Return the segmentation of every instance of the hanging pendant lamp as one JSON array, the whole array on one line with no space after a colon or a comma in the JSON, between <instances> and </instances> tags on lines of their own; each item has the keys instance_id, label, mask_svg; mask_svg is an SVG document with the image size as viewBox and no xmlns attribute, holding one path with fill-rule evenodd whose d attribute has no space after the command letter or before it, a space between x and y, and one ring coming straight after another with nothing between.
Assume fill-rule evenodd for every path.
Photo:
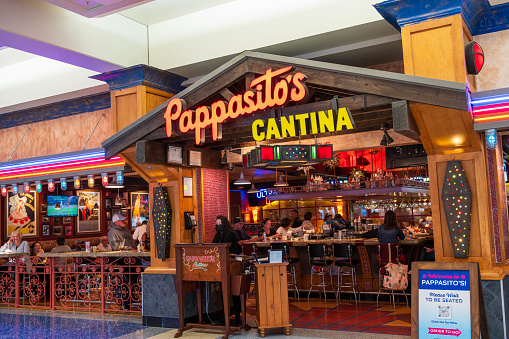
<instances>
[{"instance_id":1,"label":"hanging pendant lamp","mask_svg":"<svg viewBox=\"0 0 509 339\"><path fill-rule=\"evenodd\" d=\"M283 180L283 176L281 173L279 180L273 185L276 187L284 187L288 186L288 183L287 182Z\"/></svg>"},{"instance_id":2,"label":"hanging pendant lamp","mask_svg":"<svg viewBox=\"0 0 509 339\"><path fill-rule=\"evenodd\" d=\"M237 179L234 183L234 185L248 185L252 183L249 180L245 179L243 172L243 170L241 167L241 173L239 179Z\"/></svg>"},{"instance_id":3,"label":"hanging pendant lamp","mask_svg":"<svg viewBox=\"0 0 509 339\"><path fill-rule=\"evenodd\" d=\"M254 185L254 183L252 183L252 187L246 192L249 193L257 193L259 192L259 188L258 190Z\"/></svg>"}]
</instances>

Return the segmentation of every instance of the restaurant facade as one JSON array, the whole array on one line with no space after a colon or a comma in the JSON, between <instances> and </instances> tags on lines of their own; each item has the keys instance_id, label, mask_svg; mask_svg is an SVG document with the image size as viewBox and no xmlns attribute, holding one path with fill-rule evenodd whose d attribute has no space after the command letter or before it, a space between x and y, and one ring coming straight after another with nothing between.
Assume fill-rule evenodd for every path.
<instances>
[{"instance_id":1,"label":"restaurant facade","mask_svg":"<svg viewBox=\"0 0 509 339\"><path fill-rule=\"evenodd\" d=\"M121 191L102 186L103 172L111 180L118 181L116 172L121 171L126 181L133 177L132 189L122 191L128 212L133 208L132 194L147 194L149 207L155 205L156 188L163 187L168 194L172 212L166 243L168 253L161 255L156 252L156 235L151 224L151 263L142 274L143 324L176 327L179 319L173 277L177 271L174 244L212 242L217 214L232 217L230 185L241 173L248 178L271 176L276 182L279 178L275 168L284 173L286 166L304 166L321 157L310 157L305 163L294 158L284 159L275 155L277 151L302 146L311 153L318 146L331 145L333 154L322 157L330 161L337 152L371 160L369 165L361 164L366 173L387 172L386 151L379 145L386 132L393 140L389 147L409 149L421 147L425 150L428 182L402 177L390 183L362 187L346 182L322 183L311 189L305 183L282 188L267 188L267 202L278 201L278 220L292 208L308 208L300 200L313 201L315 214L321 209L356 218L349 195L383 204L391 195L400 202L417 203L423 211L418 217L433 215L435 257L437 262L478 262L484 294L497 295L501 303L493 303L487 311L503 316L487 317L491 327L507 329L507 263L509 259L509 231L504 172L504 142L507 129L507 91L503 89L476 93L478 77L467 72L464 47L480 29L475 16L464 7L449 3L452 15L435 14L439 9L418 13L395 8L388 2L377 5L381 14L402 31L405 75L254 52L244 52L187 88L182 87L183 77L146 66L137 66L95 76L109 84L110 92L97 97L52 104L22 119L14 114L1 122L6 133L19 136L21 131L31 130L7 163L0 165L0 184L6 184L6 194L1 197L2 206L7 206L12 186L29 182L29 194L36 195L33 225L25 227L27 240L54 240L59 233L71 239L97 237L108 232L107 198L114 202ZM79 195L79 191L97 192L100 202L97 213L100 224L95 231L81 231L78 215L68 223L48 216L49 234L45 233L44 195ZM471 193L467 240L461 244L449 228L448 207L442 198L450 162L460 163ZM360 280L362 292L378 291L377 278L371 271L373 252L365 245L365 269ZM8 208L2 208L2 240L9 236ZM248 217L254 222L275 214L268 208ZM267 158L248 156L249 164L244 156L269 149L272 154ZM10 137L3 153L13 150L20 138ZM48 162L51 168L33 169L36 161ZM97 161L95 168L85 167L83 160ZM193 225L186 212L194 213L197 223ZM70 188L63 189L61 178L68 179ZM81 156L77 164L61 164ZM57 120L45 120L44 110ZM89 174L95 182L88 187ZM43 182L39 192L36 181ZM76 175L80 184L73 186Z\"/></svg>"}]
</instances>

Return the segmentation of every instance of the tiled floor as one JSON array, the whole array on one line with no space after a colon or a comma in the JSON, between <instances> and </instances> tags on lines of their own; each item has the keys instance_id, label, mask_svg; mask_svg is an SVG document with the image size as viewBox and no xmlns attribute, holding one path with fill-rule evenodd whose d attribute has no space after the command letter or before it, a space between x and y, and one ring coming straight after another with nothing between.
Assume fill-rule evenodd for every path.
<instances>
[{"instance_id":1,"label":"tiled floor","mask_svg":"<svg viewBox=\"0 0 509 339\"><path fill-rule=\"evenodd\" d=\"M397 306L395 310L390 305L377 308L374 302L360 302L358 306L350 302L342 302L338 305L335 301L326 303L318 301L290 301L290 315L292 323L291 338L334 338L387 339L391 338L404 339L409 338L410 332L410 308L403 306ZM93 339L112 338L172 338L177 330L141 326L141 316L110 315L65 312L37 311L25 309L0 308L0 338L35 338L39 339L50 338L70 338L74 339L87 338ZM182 338L197 339L210 339L223 337L220 331L196 329L185 332ZM230 338L259 338L258 331L254 328L250 331L237 333ZM255 304L253 300L248 301L248 323L254 327ZM281 330L275 329L267 332L267 338L288 338L283 335Z\"/></svg>"}]
</instances>

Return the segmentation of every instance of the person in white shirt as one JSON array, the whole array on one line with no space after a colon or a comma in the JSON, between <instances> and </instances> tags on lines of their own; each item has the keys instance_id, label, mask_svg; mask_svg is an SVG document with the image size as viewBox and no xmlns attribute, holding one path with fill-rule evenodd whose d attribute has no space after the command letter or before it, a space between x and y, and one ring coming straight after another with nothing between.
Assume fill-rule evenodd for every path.
<instances>
[{"instance_id":1,"label":"person in white shirt","mask_svg":"<svg viewBox=\"0 0 509 339\"><path fill-rule=\"evenodd\" d=\"M134 230L133 238L136 244L137 245L142 242L143 235L147 232L147 228L148 220L144 220L141 225L137 227L135 231Z\"/></svg>"},{"instance_id":2,"label":"person in white shirt","mask_svg":"<svg viewBox=\"0 0 509 339\"><path fill-rule=\"evenodd\" d=\"M297 233L302 230L301 227L293 228L291 226L292 221L288 218L283 218L281 221L280 225L281 225L276 232L282 236L291 237L293 233Z\"/></svg>"},{"instance_id":3,"label":"person in white shirt","mask_svg":"<svg viewBox=\"0 0 509 339\"><path fill-rule=\"evenodd\" d=\"M100 252L108 252L112 251L112 249L109 243L107 236L103 236L102 235L100 244L97 246L97 250Z\"/></svg>"},{"instance_id":4,"label":"person in white shirt","mask_svg":"<svg viewBox=\"0 0 509 339\"><path fill-rule=\"evenodd\" d=\"M4 251L9 250L13 253L30 253L30 249L27 241L22 241L23 235L21 231L17 230L16 230L11 233L10 239L1 247L0 248L0 252L6 252Z\"/></svg>"}]
</instances>

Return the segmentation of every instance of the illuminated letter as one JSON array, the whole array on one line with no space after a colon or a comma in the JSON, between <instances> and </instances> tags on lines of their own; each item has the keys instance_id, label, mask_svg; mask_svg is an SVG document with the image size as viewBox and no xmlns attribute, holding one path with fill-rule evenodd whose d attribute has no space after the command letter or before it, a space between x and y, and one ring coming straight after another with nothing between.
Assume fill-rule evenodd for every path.
<instances>
[{"instance_id":1,"label":"illuminated letter","mask_svg":"<svg viewBox=\"0 0 509 339\"><path fill-rule=\"evenodd\" d=\"M179 121L179 128L182 133L187 133L190 129L194 129L194 126L192 122L192 116L194 115L194 111L192 110L187 110L182 113L182 114Z\"/></svg>"},{"instance_id":2,"label":"illuminated letter","mask_svg":"<svg viewBox=\"0 0 509 339\"><path fill-rule=\"evenodd\" d=\"M351 114L348 108L343 107L338 109L338 113L336 131L344 130L343 129L343 127L346 127L346 129L352 129L354 128L351 117Z\"/></svg>"},{"instance_id":3,"label":"illuminated letter","mask_svg":"<svg viewBox=\"0 0 509 339\"><path fill-rule=\"evenodd\" d=\"M205 106L201 106L196 109L195 114L195 119L196 119L194 124L195 128L195 141L197 145L204 143L205 139L205 132L204 128L210 124L210 112L209 107ZM214 141L217 140L217 134L212 135Z\"/></svg>"},{"instance_id":4,"label":"illuminated letter","mask_svg":"<svg viewBox=\"0 0 509 339\"><path fill-rule=\"evenodd\" d=\"M329 132L334 132L334 115L332 110L327 110L327 115L325 111L319 111L318 113L318 117L320 128L320 133L324 133L328 131L325 130L326 126Z\"/></svg>"},{"instance_id":5,"label":"illuminated letter","mask_svg":"<svg viewBox=\"0 0 509 339\"><path fill-rule=\"evenodd\" d=\"M252 124L252 134L255 141L260 141L264 140L265 136L265 132L258 132L258 130L261 126L263 129L264 125L264 124L263 120L259 119L256 119Z\"/></svg>"},{"instance_id":6,"label":"illuminated letter","mask_svg":"<svg viewBox=\"0 0 509 339\"><path fill-rule=\"evenodd\" d=\"M220 125L227 117L227 112L226 107L227 103L224 101L217 101L212 104L211 109L211 116L212 132L213 138L215 134L219 138L217 139L222 139L222 134L221 125Z\"/></svg>"},{"instance_id":7,"label":"illuminated letter","mask_svg":"<svg viewBox=\"0 0 509 339\"><path fill-rule=\"evenodd\" d=\"M317 134L318 132L318 128L317 121L316 112L311 112L310 114L311 130L311 134Z\"/></svg>"},{"instance_id":8,"label":"illuminated letter","mask_svg":"<svg viewBox=\"0 0 509 339\"><path fill-rule=\"evenodd\" d=\"M276 84L274 90L274 104L279 106L283 106L288 100L289 96L288 95L289 87L287 82L283 79Z\"/></svg>"},{"instance_id":9,"label":"illuminated letter","mask_svg":"<svg viewBox=\"0 0 509 339\"><path fill-rule=\"evenodd\" d=\"M307 80L307 77L303 74L299 72L294 75L292 82L295 87L296 88L292 88L291 93L291 100L295 101L296 102L300 101L304 99L308 96L308 90L306 86L305 86L303 82Z\"/></svg>"},{"instance_id":10,"label":"illuminated letter","mask_svg":"<svg viewBox=\"0 0 509 339\"><path fill-rule=\"evenodd\" d=\"M181 113L183 110L187 110L187 106L184 100L178 98L174 98L169 101L164 116L164 118L166 122L166 132L168 137L171 137L172 133L172 121L176 120L180 117Z\"/></svg>"},{"instance_id":11,"label":"illuminated letter","mask_svg":"<svg viewBox=\"0 0 509 339\"><path fill-rule=\"evenodd\" d=\"M248 114L254 112L256 109L256 105L254 101L253 100L254 94L255 96L254 92L250 91L246 91L243 96L243 99L246 105L244 108L246 114L247 112Z\"/></svg>"},{"instance_id":12,"label":"illuminated letter","mask_svg":"<svg viewBox=\"0 0 509 339\"><path fill-rule=\"evenodd\" d=\"M266 139L279 138L281 138L281 134L280 133L276 122L274 118L270 118L268 121L267 128Z\"/></svg>"},{"instance_id":13,"label":"illuminated letter","mask_svg":"<svg viewBox=\"0 0 509 339\"><path fill-rule=\"evenodd\" d=\"M250 85L251 88L256 88L258 92L257 93L257 104L256 102L257 109L262 110L268 107L272 107L275 105L274 100L272 96L272 88L273 90L272 81L273 78L279 76L292 70L293 66L287 66L287 67L274 71L272 69L268 69L264 75L257 78L252 81ZM263 94L264 94L265 100L263 102L262 98ZM265 86L264 93L262 91Z\"/></svg>"},{"instance_id":14,"label":"illuminated letter","mask_svg":"<svg viewBox=\"0 0 509 339\"><path fill-rule=\"evenodd\" d=\"M285 117L281 116L281 133L283 138L288 137L292 137L296 136L294 116L292 115L293 116Z\"/></svg>"},{"instance_id":15,"label":"illuminated letter","mask_svg":"<svg viewBox=\"0 0 509 339\"><path fill-rule=\"evenodd\" d=\"M295 115L295 119L299 121L300 123L300 134L303 135L307 135L306 119L309 117L309 113L302 113L304 114L299 114Z\"/></svg>"},{"instance_id":16,"label":"illuminated letter","mask_svg":"<svg viewBox=\"0 0 509 339\"><path fill-rule=\"evenodd\" d=\"M233 119L237 118L239 115L243 115L244 111L242 105L242 95L235 95L229 100L228 105L228 116Z\"/></svg>"}]
</instances>

